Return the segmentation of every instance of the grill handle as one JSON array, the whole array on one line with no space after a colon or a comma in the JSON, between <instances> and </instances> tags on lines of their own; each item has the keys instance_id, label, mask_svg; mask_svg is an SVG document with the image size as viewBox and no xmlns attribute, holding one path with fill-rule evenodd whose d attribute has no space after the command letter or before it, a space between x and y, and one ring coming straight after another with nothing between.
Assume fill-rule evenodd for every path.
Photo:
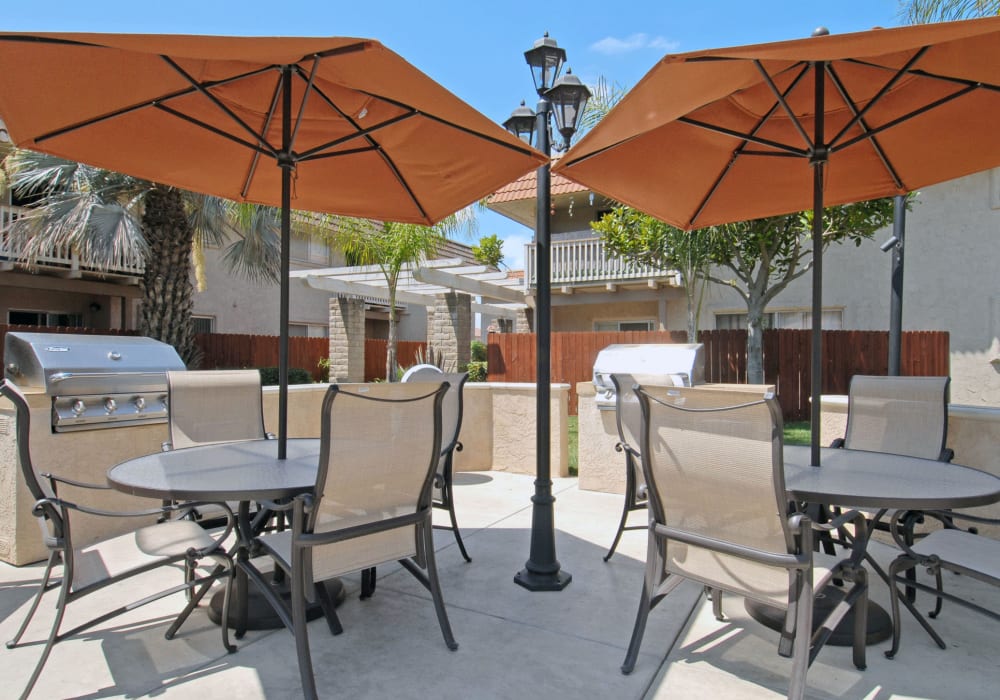
<instances>
[{"instance_id":1,"label":"grill handle","mask_svg":"<svg viewBox=\"0 0 1000 700\"><path fill-rule=\"evenodd\" d=\"M83 373L61 372L54 373L49 376L49 381L53 384L72 379L116 379L124 376L131 377L144 377L162 379L164 376L164 372L125 372L89 372Z\"/></svg>"}]
</instances>

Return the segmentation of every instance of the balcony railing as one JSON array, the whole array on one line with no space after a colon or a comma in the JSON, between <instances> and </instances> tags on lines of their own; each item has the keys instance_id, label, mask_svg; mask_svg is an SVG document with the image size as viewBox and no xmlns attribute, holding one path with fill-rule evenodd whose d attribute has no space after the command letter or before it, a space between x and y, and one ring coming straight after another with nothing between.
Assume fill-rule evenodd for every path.
<instances>
[{"instance_id":1,"label":"balcony railing","mask_svg":"<svg viewBox=\"0 0 1000 700\"><path fill-rule=\"evenodd\" d=\"M641 265L607 252L602 240L597 238L563 241L552 241L551 246L551 285L566 286L621 282L639 280L655 280L677 285L677 271L662 269L647 265ZM536 245L525 244L525 289L534 286L536 282Z\"/></svg>"},{"instance_id":2,"label":"balcony railing","mask_svg":"<svg viewBox=\"0 0 1000 700\"><path fill-rule=\"evenodd\" d=\"M68 273L72 276L84 271L110 275L135 277L143 274L143 266L132 266L116 265L107 267L82 258L68 247L54 247L45 255L40 256L31 263L41 271ZM27 210L23 207L0 205L0 269L11 269L15 262L24 262L23 250L14 246L7 233L12 223L25 214Z\"/></svg>"}]
</instances>

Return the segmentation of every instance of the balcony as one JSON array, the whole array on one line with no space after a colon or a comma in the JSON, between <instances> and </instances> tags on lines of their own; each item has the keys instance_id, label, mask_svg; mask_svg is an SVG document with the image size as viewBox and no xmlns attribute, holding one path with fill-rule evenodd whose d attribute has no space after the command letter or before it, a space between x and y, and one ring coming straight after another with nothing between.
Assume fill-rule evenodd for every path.
<instances>
[{"instance_id":1,"label":"balcony","mask_svg":"<svg viewBox=\"0 0 1000 700\"><path fill-rule=\"evenodd\" d=\"M115 265L108 267L81 257L68 247L56 247L31 263L32 271L69 278L97 277L130 283L137 283L136 278L143 274L143 267L137 266ZM0 271L10 271L27 265L24 261L23 250L14 247L7 235L7 231L13 222L26 214L27 208L0 204Z\"/></svg>"},{"instance_id":2,"label":"balcony","mask_svg":"<svg viewBox=\"0 0 1000 700\"><path fill-rule=\"evenodd\" d=\"M601 239L592 237L566 241L560 240L551 242L551 285L556 286L591 286L633 282L657 282L672 286L680 286L677 271L662 269L647 265L640 265L607 252ZM536 284L536 245L525 244L525 289L532 287Z\"/></svg>"}]
</instances>

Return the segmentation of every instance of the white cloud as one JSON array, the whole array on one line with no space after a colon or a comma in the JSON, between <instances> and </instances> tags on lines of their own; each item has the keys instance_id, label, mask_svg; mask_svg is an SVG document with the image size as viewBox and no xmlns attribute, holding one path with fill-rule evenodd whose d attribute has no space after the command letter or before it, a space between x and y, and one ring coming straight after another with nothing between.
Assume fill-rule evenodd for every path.
<instances>
[{"instance_id":1,"label":"white cloud","mask_svg":"<svg viewBox=\"0 0 1000 700\"><path fill-rule=\"evenodd\" d=\"M669 40L661 36L651 37L644 33L636 33L624 38L606 37L590 45L589 49L608 55L616 55L646 49L653 49L666 52L678 50L679 42Z\"/></svg>"}]
</instances>

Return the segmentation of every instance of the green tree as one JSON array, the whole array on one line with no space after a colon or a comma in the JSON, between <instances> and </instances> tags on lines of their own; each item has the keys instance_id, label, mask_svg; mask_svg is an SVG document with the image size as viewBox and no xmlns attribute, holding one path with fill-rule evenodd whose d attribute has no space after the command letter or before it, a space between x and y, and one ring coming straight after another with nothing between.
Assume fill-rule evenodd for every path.
<instances>
[{"instance_id":1,"label":"green tree","mask_svg":"<svg viewBox=\"0 0 1000 700\"><path fill-rule=\"evenodd\" d=\"M54 250L70 249L97 267L136 266L144 269L140 284L143 299L139 319L139 332L174 346L184 363L196 367L199 360L191 318L193 286L191 280L192 258L207 244L219 246L232 240L223 258L229 268L254 281L277 281L280 266L279 219L275 208L242 205L30 151L15 149L6 156L3 166L14 194L30 203L31 214L17 220L10 230L11 241L30 263Z\"/></svg>"},{"instance_id":2,"label":"green tree","mask_svg":"<svg viewBox=\"0 0 1000 700\"><path fill-rule=\"evenodd\" d=\"M591 227L600 234L608 251L613 254L623 257L638 265L651 266L661 269L678 271L686 294L688 319L687 326L688 343L697 342L698 324L701 306L708 277L708 268L712 260L713 230L708 228L688 233L629 207L619 205L599 221L591 223Z\"/></svg>"},{"instance_id":3,"label":"green tree","mask_svg":"<svg viewBox=\"0 0 1000 700\"><path fill-rule=\"evenodd\" d=\"M481 238L478 244L472 246L472 251L475 258L481 264L499 269L500 265L504 265L503 260L504 255L502 249L504 241L499 238L496 233L489 236Z\"/></svg>"},{"instance_id":4,"label":"green tree","mask_svg":"<svg viewBox=\"0 0 1000 700\"><path fill-rule=\"evenodd\" d=\"M637 262L676 269L681 272L688 293L689 311L689 340L692 336L691 313L696 313L692 283L700 279L728 287L737 292L747 306L747 369L749 383L763 383L763 320L766 306L794 280L808 273L812 269L811 211L735 223L689 232L684 232L641 213L621 207L594 226L614 251ZM852 242L857 245L891 222L893 213L892 198L887 198L825 209L823 238L824 249L833 243Z\"/></svg>"},{"instance_id":5,"label":"green tree","mask_svg":"<svg viewBox=\"0 0 1000 700\"><path fill-rule=\"evenodd\" d=\"M1000 0L910 0L902 2L900 15L907 24L917 24L958 20L1000 15Z\"/></svg>"}]
</instances>

